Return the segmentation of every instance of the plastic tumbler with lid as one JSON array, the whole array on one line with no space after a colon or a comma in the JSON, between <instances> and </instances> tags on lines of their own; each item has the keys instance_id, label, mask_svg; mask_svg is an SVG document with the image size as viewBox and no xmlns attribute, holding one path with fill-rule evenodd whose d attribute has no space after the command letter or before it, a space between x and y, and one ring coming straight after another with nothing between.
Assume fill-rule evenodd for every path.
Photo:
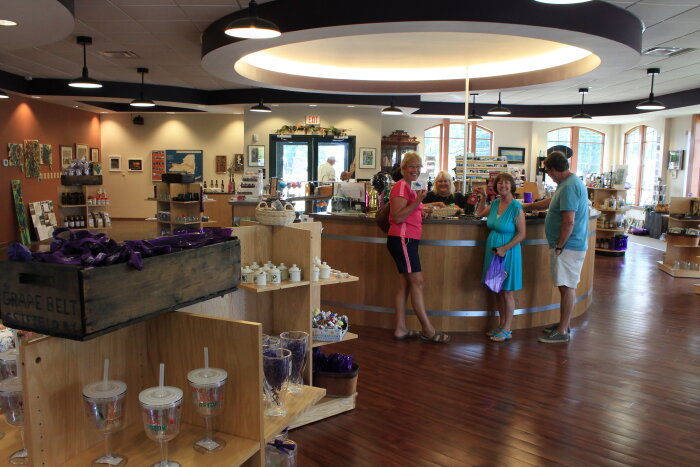
<instances>
[{"instance_id":1,"label":"plastic tumbler with lid","mask_svg":"<svg viewBox=\"0 0 700 467\"><path fill-rule=\"evenodd\" d=\"M178 462L168 460L168 451L167 442L176 437L180 430L181 406L184 392L178 388L164 385L164 364L160 364L160 385L140 391L139 398L144 426L147 436L160 444L161 460L151 465L151 467L181 467Z\"/></svg>"},{"instance_id":2,"label":"plastic tumbler with lid","mask_svg":"<svg viewBox=\"0 0 700 467\"><path fill-rule=\"evenodd\" d=\"M15 465L23 465L31 463L27 450L24 446L24 422L23 397L21 379L18 377L12 377L7 379L0 381L0 406L8 424L19 427L22 440L22 449L11 454L9 458L9 463Z\"/></svg>"},{"instance_id":3,"label":"plastic tumbler with lid","mask_svg":"<svg viewBox=\"0 0 700 467\"><path fill-rule=\"evenodd\" d=\"M123 466L127 464L128 460L126 456L112 452L111 445L111 435L121 429L124 425L125 408L127 385L123 381L109 380L109 359L104 359L103 379L89 384L83 387L82 393L87 413L96 430L104 435L105 454L92 461L92 465L104 465Z\"/></svg>"},{"instance_id":4,"label":"plastic tumbler with lid","mask_svg":"<svg viewBox=\"0 0 700 467\"><path fill-rule=\"evenodd\" d=\"M211 424L211 418L222 413L225 396L225 387L228 375L227 371L217 368L210 368L208 360L208 348L204 347L204 367L190 371L187 376L193 403L198 413L205 418L206 428L206 436L194 442L193 449L204 454L221 450L227 444L224 440L214 436Z\"/></svg>"}]
</instances>

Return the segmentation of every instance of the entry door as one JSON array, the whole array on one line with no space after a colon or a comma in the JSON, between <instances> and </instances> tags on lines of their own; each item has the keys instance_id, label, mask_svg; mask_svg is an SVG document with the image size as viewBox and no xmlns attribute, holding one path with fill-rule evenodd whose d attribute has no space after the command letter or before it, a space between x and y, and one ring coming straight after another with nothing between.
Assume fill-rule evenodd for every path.
<instances>
[{"instance_id":1,"label":"entry door","mask_svg":"<svg viewBox=\"0 0 700 467\"><path fill-rule=\"evenodd\" d=\"M307 141L301 141L283 140L276 143L277 176L283 180L292 181L301 181L309 179L309 172L311 157L311 144Z\"/></svg>"},{"instance_id":2,"label":"entry door","mask_svg":"<svg viewBox=\"0 0 700 467\"><path fill-rule=\"evenodd\" d=\"M279 178L285 181L316 181L318 177L317 173L319 165L324 163L332 155L336 160L334 167L338 181L342 171L346 171L353 161L355 152L355 136L350 136L342 139L329 136L297 136L281 137L277 135L270 135L270 176Z\"/></svg>"}]
</instances>

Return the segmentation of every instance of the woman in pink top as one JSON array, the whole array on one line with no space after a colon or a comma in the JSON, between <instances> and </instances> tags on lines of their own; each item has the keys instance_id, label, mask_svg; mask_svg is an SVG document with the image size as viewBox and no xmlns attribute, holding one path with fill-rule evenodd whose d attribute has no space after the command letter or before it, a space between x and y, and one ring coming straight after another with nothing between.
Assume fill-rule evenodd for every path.
<instances>
[{"instance_id":1,"label":"woman in pink top","mask_svg":"<svg viewBox=\"0 0 700 467\"><path fill-rule=\"evenodd\" d=\"M448 335L435 329L430 322L426 313L423 296L424 281L421 269L418 251L422 230L422 201L427 194L426 190L411 190L411 182L416 181L422 169L422 160L418 154L412 151L404 154L401 166L402 179L395 184L390 193L390 213L389 217L390 227L387 240L387 247L397 265L399 276L399 286L395 298L396 325L393 339L400 340L419 337L424 341L435 343L447 343L451 339ZM406 305L409 295L416 315L422 325L422 332L409 330L406 325Z\"/></svg>"}]
</instances>

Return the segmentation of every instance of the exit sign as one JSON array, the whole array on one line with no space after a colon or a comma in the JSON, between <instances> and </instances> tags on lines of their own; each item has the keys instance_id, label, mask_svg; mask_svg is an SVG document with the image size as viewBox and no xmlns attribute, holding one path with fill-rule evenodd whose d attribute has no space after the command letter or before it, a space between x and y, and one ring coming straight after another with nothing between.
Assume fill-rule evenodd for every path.
<instances>
[{"instance_id":1,"label":"exit sign","mask_svg":"<svg viewBox=\"0 0 700 467\"><path fill-rule=\"evenodd\" d=\"M318 115L307 115L306 118L306 124L309 125L320 125L320 116Z\"/></svg>"}]
</instances>

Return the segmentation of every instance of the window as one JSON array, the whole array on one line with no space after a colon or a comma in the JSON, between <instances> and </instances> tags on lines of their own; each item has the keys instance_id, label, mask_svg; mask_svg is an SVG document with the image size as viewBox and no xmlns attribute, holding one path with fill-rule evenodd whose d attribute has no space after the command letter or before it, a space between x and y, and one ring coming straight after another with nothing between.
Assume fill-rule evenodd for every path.
<instances>
[{"instance_id":1,"label":"window","mask_svg":"<svg viewBox=\"0 0 700 467\"><path fill-rule=\"evenodd\" d=\"M436 125L436 126L429 128L424 131L424 150L423 154L425 170L429 175L434 177L440 169L440 154L442 135L442 125Z\"/></svg>"},{"instance_id":2,"label":"window","mask_svg":"<svg viewBox=\"0 0 700 467\"><path fill-rule=\"evenodd\" d=\"M447 154L441 158L443 162L441 165L442 169L452 171L456 166L456 157L461 156L465 153L464 146L464 123L447 123L442 126L445 130L447 141ZM492 155L493 139L493 132L487 129L470 122L468 128L472 151L478 156L488 156Z\"/></svg>"},{"instance_id":3,"label":"window","mask_svg":"<svg viewBox=\"0 0 700 467\"><path fill-rule=\"evenodd\" d=\"M625 134L624 147L624 162L628 167L627 181L631 184L630 192L635 205L645 205L653 203L654 186L657 180L661 176L662 160L658 132L653 128L641 125L632 129Z\"/></svg>"},{"instance_id":4,"label":"window","mask_svg":"<svg viewBox=\"0 0 700 467\"><path fill-rule=\"evenodd\" d=\"M571 171L582 177L590 173L601 173L603 165L604 134L592 129L580 127L569 127L553 130L547 133L547 148L557 145L565 145L573 149L573 155L570 161Z\"/></svg>"}]
</instances>

